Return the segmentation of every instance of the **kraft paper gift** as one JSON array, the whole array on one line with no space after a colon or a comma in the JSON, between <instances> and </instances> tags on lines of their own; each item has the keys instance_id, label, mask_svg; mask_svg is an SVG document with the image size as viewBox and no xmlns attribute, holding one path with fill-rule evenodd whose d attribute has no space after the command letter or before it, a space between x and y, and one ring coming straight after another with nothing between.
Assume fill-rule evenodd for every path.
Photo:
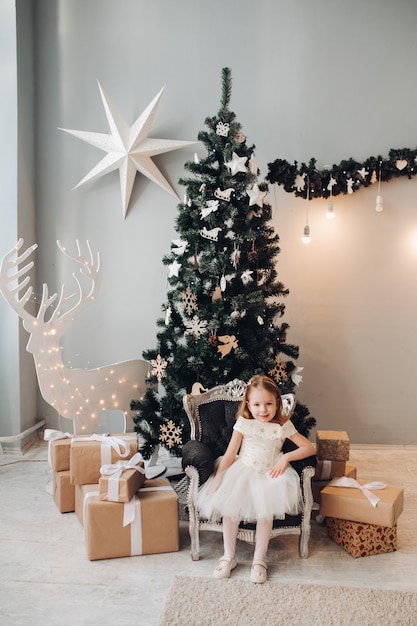
<instances>
[{"instance_id":1,"label":"kraft paper gift","mask_svg":"<svg viewBox=\"0 0 417 626\"><path fill-rule=\"evenodd\" d=\"M311 484L313 499L315 503L320 503L321 499L321 491L329 484L330 480L313 480ZM345 474L346 477L350 477L356 479L357 471L357 467L353 466L346 465Z\"/></svg>"},{"instance_id":2,"label":"kraft paper gift","mask_svg":"<svg viewBox=\"0 0 417 626\"><path fill-rule=\"evenodd\" d=\"M138 450L137 434L133 434L101 435L93 435L81 437L76 436L71 439L70 458L70 464L71 480L72 484L87 484L98 483L100 478L100 468L104 465L114 463L119 460L130 459Z\"/></svg>"},{"instance_id":3,"label":"kraft paper gift","mask_svg":"<svg viewBox=\"0 0 417 626\"><path fill-rule=\"evenodd\" d=\"M99 480L99 494L100 500L118 502L129 502L145 481L145 470L144 463L141 453L136 453L131 459L124 461L118 461L114 464L105 465L100 468L101 476Z\"/></svg>"},{"instance_id":4,"label":"kraft paper gift","mask_svg":"<svg viewBox=\"0 0 417 626\"><path fill-rule=\"evenodd\" d=\"M56 471L53 472L53 490L54 502L61 513L73 512L75 509L75 490L74 485L71 484L70 479L70 474L69 470L63 470L58 472Z\"/></svg>"},{"instance_id":5,"label":"kraft paper gift","mask_svg":"<svg viewBox=\"0 0 417 626\"><path fill-rule=\"evenodd\" d=\"M44 440L48 442L48 461L53 471L61 471L70 469L70 450L72 434L52 429L45 429L44 434Z\"/></svg>"},{"instance_id":6,"label":"kraft paper gift","mask_svg":"<svg viewBox=\"0 0 417 626\"><path fill-rule=\"evenodd\" d=\"M394 527L403 509L403 488L388 486L381 482L361 483L351 478L343 477L334 479L320 492L320 515L327 517L337 518L387 527Z\"/></svg>"},{"instance_id":7,"label":"kraft paper gift","mask_svg":"<svg viewBox=\"0 0 417 626\"><path fill-rule=\"evenodd\" d=\"M349 437L346 431L317 430L316 435L316 452L318 459L323 459L337 461L347 461L349 458L349 454L350 442Z\"/></svg>"},{"instance_id":8,"label":"kraft paper gift","mask_svg":"<svg viewBox=\"0 0 417 626\"><path fill-rule=\"evenodd\" d=\"M323 459L317 459L317 463L315 473L312 480L315 481L321 481L326 480L328 481L335 477L344 476L346 471L346 461L339 461Z\"/></svg>"},{"instance_id":9,"label":"kraft paper gift","mask_svg":"<svg viewBox=\"0 0 417 626\"><path fill-rule=\"evenodd\" d=\"M105 502L97 496L86 493L84 504L85 540L88 559L93 560L172 552L179 550L178 496L167 479L146 480L143 486L128 503Z\"/></svg>"},{"instance_id":10,"label":"kraft paper gift","mask_svg":"<svg viewBox=\"0 0 417 626\"><path fill-rule=\"evenodd\" d=\"M334 518L327 518L327 528L328 536L355 558L374 555L384 553L392 552L397 550L397 526L389 527L367 524Z\"/></svg>"},{"instance_id":11,"label":"kraft paper gift","mask_svg":"<svg viewBox=\"0 0 417 626\"><path fill-rule=\"evenodd\" d=\"M75 485L75 513L82 526L84 523L83 517L84 513L84 505L85 497L87 493L92 493L96 496L100 495L99 494L99 484L87 484L83 485Z\"/></svg>"}]
</instances>

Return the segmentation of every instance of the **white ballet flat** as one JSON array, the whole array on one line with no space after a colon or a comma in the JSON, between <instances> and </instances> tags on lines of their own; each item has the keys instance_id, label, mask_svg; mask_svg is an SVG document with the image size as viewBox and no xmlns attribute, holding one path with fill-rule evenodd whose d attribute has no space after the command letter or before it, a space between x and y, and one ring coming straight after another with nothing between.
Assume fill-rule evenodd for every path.
<instances>
[{"instance_id":1,"label":"white ballet flat","mask_svg":"<svg viewBox=\"0 0 417 626\"><path fill-rule=\"evenodd\" d=\"M261 584L265 583L267 579L267 564L263 561L257 560L253 561L251 570L250 579L251 582Z\"/></svg>"},{"instance_id":2,"label":"white ballet flat","mask_svg":"<svg viewBox=\"0 0 417 626\"><path fill-rule=\"evenodd\" d=\"M232 570L237 566L237 561L233 556L232 558L224 556L220 558L218 563L213 573L213 577L218 579L222 579L229 578Z\"/></svg>"}]
</instances>

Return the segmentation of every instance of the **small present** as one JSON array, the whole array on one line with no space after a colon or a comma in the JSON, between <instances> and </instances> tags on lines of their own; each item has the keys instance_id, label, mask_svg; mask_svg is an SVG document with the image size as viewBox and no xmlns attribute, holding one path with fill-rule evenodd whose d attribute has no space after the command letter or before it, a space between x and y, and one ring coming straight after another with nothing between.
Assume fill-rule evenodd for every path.
<instances>
[{"instance_id":1,"label":"small present","mask_svg":"<svg viewBox=\"0 0 417 626\"><path fill-rule=\"evenodd\" d=\"M347 461L349 458L350 441L347 432L343 431L319 430L316 433L316 451L318 459L323 459L337 461Z\"/></svg>"},{"instance_id":2,"label":"small present","mask_svg":"<svg viewBox=\"0 0 417 626\"><path fill-rule=\"evenodd\" d=\"M326 480L328 481L335 477L344 476L346 471L346 461L339 461L322 459L318 459L317 462L315 473L312 479L314 481L321 481Z\"/></svg>"},{"instance_id":3,"label":"small present","mask_svg":"<svg viewBox=\"0 0 417 626\"><path fill-rule=\"evenodd\" d=\"M75 513L82 526L84 523L84 510L86 503L86 495L90 494L98 497L99 493L99 484L87 484L83 485L75 485Z\"/></svg>"},{"instance_id":4,"label":"small present","mask_svg":"<svg viewBox=\"0 0 417 626\"><path fill-rule=\"evenodd\" d=\"M45 429L44 434L44 440L48 442L48 461L53 471L61 471L70 469L70 450L72 434L52 429Z\"/></svg>"},{"instance_id":5,"label":"small present","mask_svg":"<svg viewBox=\"0 0 417 626\"><path fill-rule=\"evenodd\" d=\"M104 501L123 502L128 502L132 499L134 495L145 481L145 469L141 453L136 453L130 460L117 461L115 464L103 465L100 469L101 476L99 480L99 498Z\"/></svg>"},{"instance_id":6,"label":"small present","mask_svg":"<svg viewBox=\"0 0 417 626\"><path fill-rule=\"evenodd\" d=\"M321 500L321 492L330 482L330 480L312 480L311 485L314 502L319 504ZM357 468L354 466L350 466L346 465L345 472L346 477L356 478Z\"/></svg>"},{"instance_id":7,"label":"small present","mask_svg":"<svg viewBox=\"0 0 417 626\"><path fill-rule=\"evenodd\" d=\"M337 518L327 518L327 528L328 536L355 558L385 553L392 552L397 550L397 526L389 527L345 520Z\"/></svg>"},{"instance_id":8,"label":"small present","mask_svg":"<svg viewBox=\"0 0 417 626\"><path fill-rule=\"evenodd\" d=\"M55 503L61 513L73 512L75 509L75 490L74 485L71 484L70 479L70 470L53 471L53 495Z\"/></svg>"},{"instance_id":9,"label":"small present","mask_svg":"<svg viewBox=\"0 0 417 626\"><path fill-rule=\"evenodd\" d=\"M100 478L100 470L101 466L114 463L119 460L124 460L129 459L138 452L138 446L137 435L133 433L131 434L105 435L92 434L94 435L80 437L76 436L71 439L70 458L70 464L71 480L72 484L89 484L98 483Z\"/></svg>"},{"instance_id":10,"label":"small present","mask_svg":"<svg viewBox=\"0 0 417 626\"><path fill-rule=\"evenodd\" d=\"M103 501L97 496L86 494L84 526L85 526L85 540L88 559L93 560L179 551L178 496L167 478L160 479L146 480L143 486L128 503L109 502Z\"/></svg>"},{"instance_id":11,"label":"small present","mask_svg":"<svg viewBox=\"0 0 417 626\"><path fill-rule=\"evenodd\" d=\"M334 479L320 492L320 512L321 516L336 518L388 527L394 527L403 509L403 488L388 486L381 482L361 483L352 478L343 477Z\"/></svg>"}]
</instances>

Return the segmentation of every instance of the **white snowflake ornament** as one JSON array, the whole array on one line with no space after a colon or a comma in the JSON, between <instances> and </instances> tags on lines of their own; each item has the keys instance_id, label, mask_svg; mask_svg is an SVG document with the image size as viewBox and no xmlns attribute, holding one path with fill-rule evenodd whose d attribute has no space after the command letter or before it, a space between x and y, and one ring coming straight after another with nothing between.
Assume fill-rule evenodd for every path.
<instances>
[{"instance_id":1,"label":"white snowflake ornament","mask_svg":"<svg viewBox=\"0 0 417 626\"><path fill-rule=\"evenodd\" d=\"M162 358L159 353L156 358L150 361L152 368L151 375L157 377L158 382L161 382L162 378L166 376L166 368L168 364L167 361Z\"/></svg>"},{"instance_id":2,"label":"white snowflake ornament","mask_svg":"<svg viewBox=\"0 0 417 626\"><path fill-rule=\"evenodd\" d=\"M168 448L170 449L177 445L181 445L182 441L181 435L182 433L182 427L175 425L174 420L170 420L165 424L160 425L160 432L159 441Z\"/></svg>"},{"instance_id":3,"label":"white snowflake ornament","mask_svg":"<svg viewBox=\"0 0 417 626\"><path fill-rule=\"evenodd\" d=\"M197 294L193 293L190 287L188 286L185 291L181 293L181 298L182 306L189 316L194 312L198 310L197 299Z\"/></svg>"},{"instance_id":4,"label":"white snowflake ornament","mask_svg":"<svg viewBox=\"0 0 417 626\"><path fill-rule=\"evenodd\" d=\"M191 320L184 320L184 324L186 327L185 335L193 335L195 339L202 337L200 336L208 332L207 326L208 322L205 320L200 320L196 314Z\"/></svg>"}]
</instances>

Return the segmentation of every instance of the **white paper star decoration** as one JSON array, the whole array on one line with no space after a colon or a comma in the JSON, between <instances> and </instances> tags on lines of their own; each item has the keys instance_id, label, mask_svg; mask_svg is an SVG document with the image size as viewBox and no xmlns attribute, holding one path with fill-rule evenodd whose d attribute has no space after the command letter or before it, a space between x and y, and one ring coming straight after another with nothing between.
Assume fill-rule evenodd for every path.
<instances>
[{"instance_id":1,"label":"white paper star decoration","mask_svg":"<svg viewBox=\"0 0 417 626\"><path fill-rule=\"evenodd\" d=\"M233 176L240 172L246 173L246 166L247 156L240 157L237 153L233 152L232 160L225 163L226 166L230 169Z\"/></svg>"},{"instance_id":2,"label":"white paper star decoration","mask_svg":"<svg viewBox=\"0 0 417 626\"><path fill-rule=\"evenodd\" d=\"M61 128L60 129L106 152L106 156L77 184L75 188L115 170L119 168L122 202L124 219L126 216L137 171L141 173L177 198L179 197L152 160L153 156L185 147L197 142L149 138L148 134L162 94L163 88L138 118L130 128L98 84L110 130L110 134L72 130Z\"/></svg>"},{"instance_id":3,"label":"white paper star decoration","mask_svg":"<svg viewBox=\"0 0 417 626\"><path fill-rule=\"evenodd\" d=\"M250 199L249 202L249 206L257 205L262 208L263 204L264 197L266 196L266 192L261 191L256 183L252 188L253 189L248 188L247 191L247 195L248 193Z\"/></svg>"}]
</instances>

